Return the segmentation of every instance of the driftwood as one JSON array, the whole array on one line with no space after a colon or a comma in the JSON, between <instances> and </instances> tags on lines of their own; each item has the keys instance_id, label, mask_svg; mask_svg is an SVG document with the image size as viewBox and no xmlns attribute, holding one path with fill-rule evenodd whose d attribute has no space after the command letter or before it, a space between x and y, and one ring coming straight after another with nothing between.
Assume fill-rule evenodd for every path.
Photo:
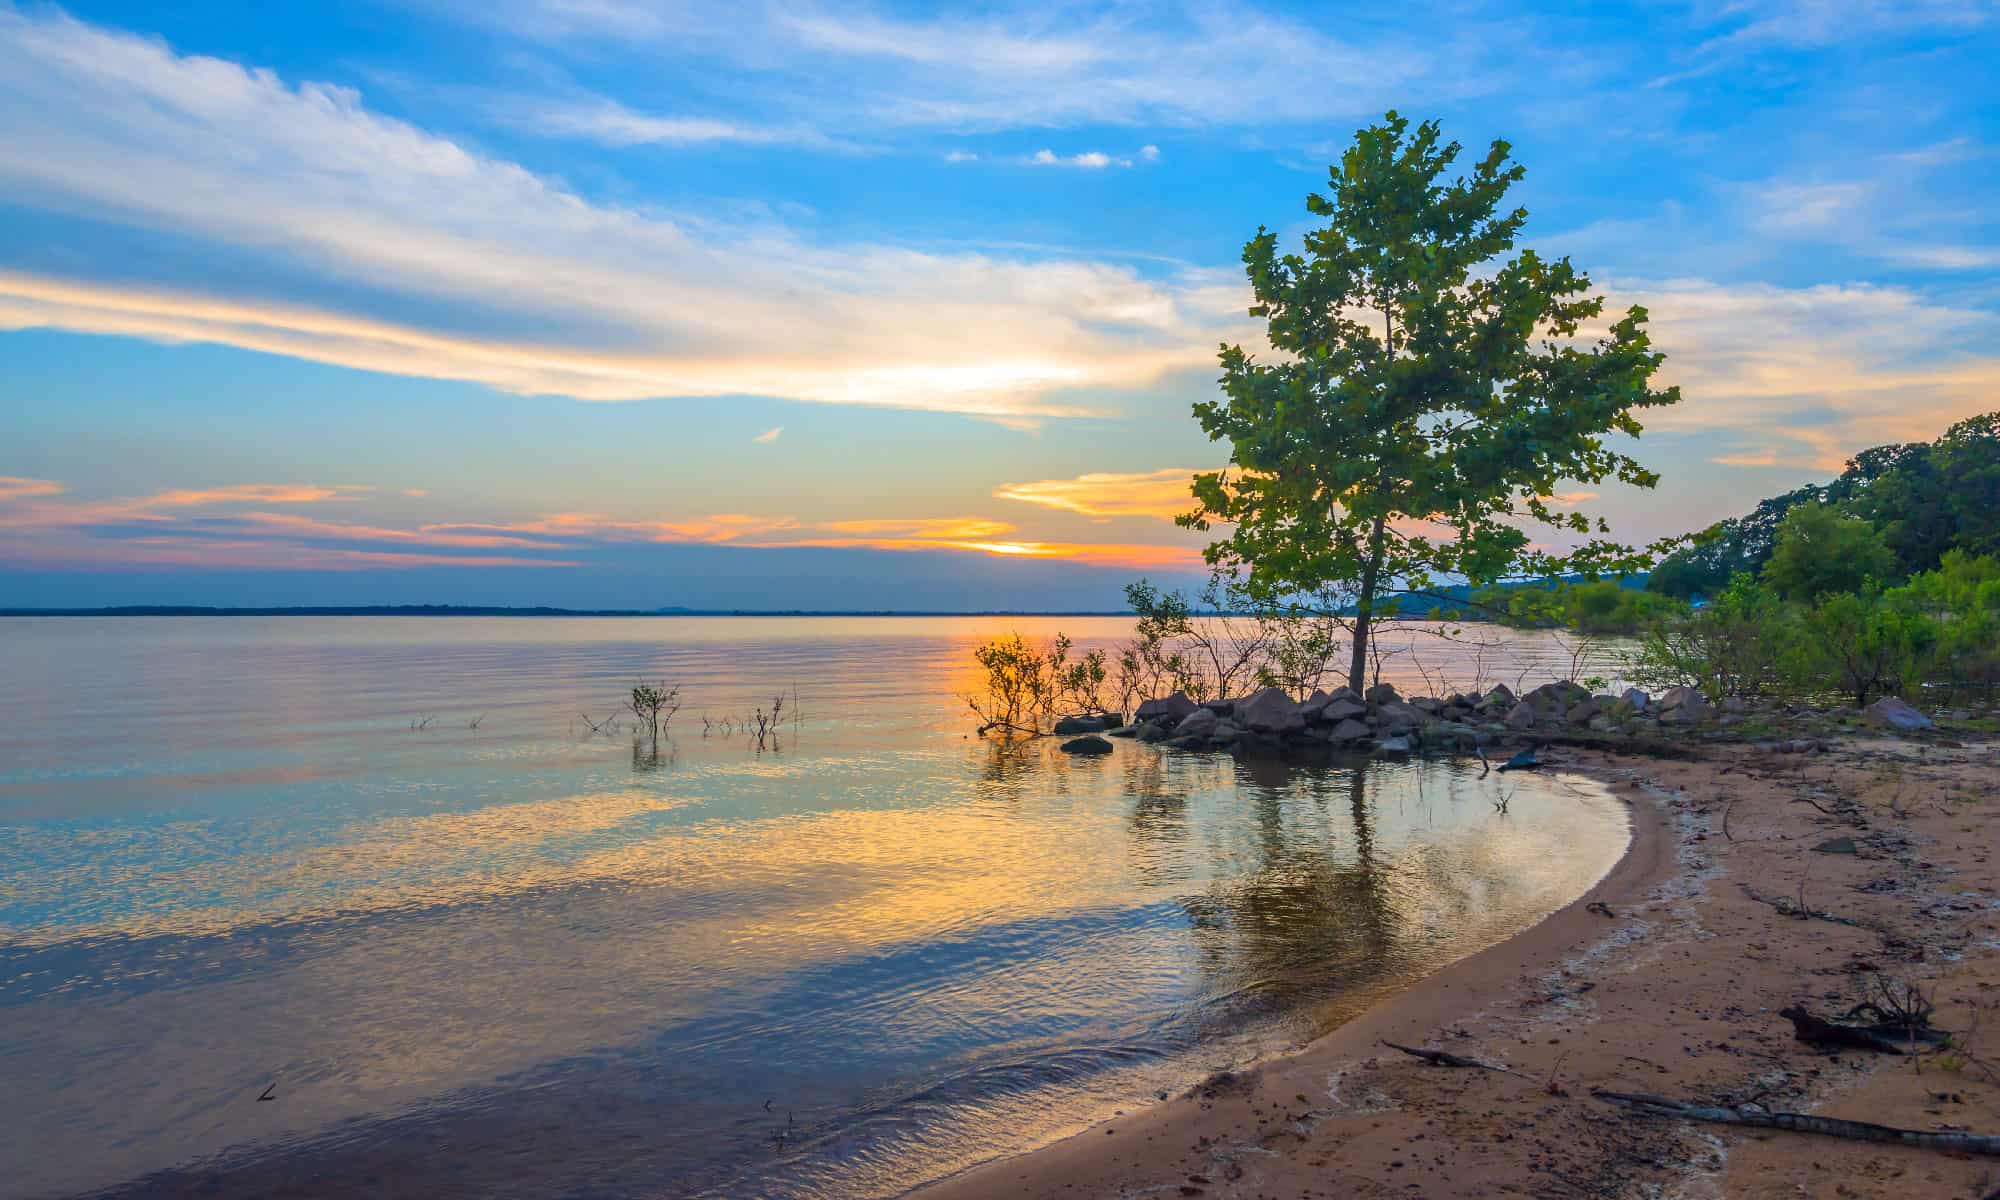
<instances>
[{"instance_id":1,"label":"driftwood","mask_svg":"<svg viewBox=\"0 0 2000 1200\"><path fill-rule=\"evenodd\" d=\"M2000 1157L2000 1137L1954 1131L1921 1131L1803 1114L1769 1111L1753 1106L1734 1107L1693 1103L1652 1095L1614 1092L1598 1089L1591 1094L1599 1099L1628 1106L1647 1114L1712 1123L1782 1130L1885 1144L1899 1144L1944 1151Z\"/></svg>"},{"instance_id":2,"label":"driftwood","mask_svg":"<svg viewBox=\"0 0 2000 1200\"><path fill-rule=\"evenodd\" d=\"M1829 1021L1818 1017L1801 1007L1794 1006L1782 1009L1778 1015L1793 1022L1796 1040L1811 1045L1835 1049L1859 1049L1899 1055L1916 1054L1942 1047L1948 1043L1950 1035L1942 1031L1907 1023L1880 1021L1865 1025Z\"/></svg>"},{"instance_id":3,"label":"driftwood","mask_svg":"<svg viewBox=\"0 0 2000 1200\"><path fill-rule=\"evenodd\" d=\"M1435 1066L1476 1069L1511 1074L1519 1074L1508 1068L1453 1054L1447 1052L1410 1047L1383 1040L1381 1044Z\"/></svg>"}]
</instances>

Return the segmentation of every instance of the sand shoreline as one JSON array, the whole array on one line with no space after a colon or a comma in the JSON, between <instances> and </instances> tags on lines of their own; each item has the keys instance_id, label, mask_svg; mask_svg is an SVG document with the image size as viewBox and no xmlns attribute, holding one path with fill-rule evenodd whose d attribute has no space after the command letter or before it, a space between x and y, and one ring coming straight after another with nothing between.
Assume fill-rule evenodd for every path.
<instances>
[{"instance_id":1,"label":"sand shoreline","mask_svg":"<svg viewBox=\"0 0 2000 1200\"><path fill-rule=\"evenodd\" d=\"M1560 769L1595 777L1628 803L1634 834L1623 858L1587 893L1524 932L1448 966L1295 1052L1020 1156L995 1160L916 1190L913 1200L1077 1196L1628 1195L1647 1185L1661 1195L1983 1195L1981 1169L2000 1183L2000 1163L1959 1161L1933 1152L1786 1134L1750 1139L1737 1130L1636 1118L1590 1097L1592 1086L1737 1102L1760 1090L1767 1105L1921 1128L1958 1124L1996 1133L1999 1094L1974 1043L1957 1066L1890 1070L1876 1054L1830 1058L1798 1043L1776 1010L1794 1002L1837 1012L1886 980L1916 980L1938 999L1938 1025L1974 1034L1998 984L1988 846L1998 797L1984 780L2000 762L2000 743L1956 748L1866 739L1799 756L1745 746L1710 747L1688 762L1564 753ZM1431 1067L1380 1045L1384 1041L1443 1049L1510 1068L1506 1073ZM1787 918L1771 906L1772 894L1796 892L1858 924ZM1859 853L1817 853L1812 847L1837 833L1854 837ZM1915 807L1915 790L1973 798Z\"/></svg>"}]
</instances>

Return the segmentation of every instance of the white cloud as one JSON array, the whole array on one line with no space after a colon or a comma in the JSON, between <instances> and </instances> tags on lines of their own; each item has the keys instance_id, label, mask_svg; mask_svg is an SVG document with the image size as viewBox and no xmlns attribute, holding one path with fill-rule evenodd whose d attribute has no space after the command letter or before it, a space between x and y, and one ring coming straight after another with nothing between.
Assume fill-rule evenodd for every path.
<instances>
[{"instance_id":1,"label":"white cloud","mask_svg":"<svg viewBox=\"0 0 2000 1200\"><path fill-rule=\"evenodd\" d=\"M960 163L977 161L980 157L976 153L960 150L952 150L945 155L945 161L951 163Z\"/></svg>"},{"instance_id":2,"label":"white cloud","mask_svg":"<svg viewBox=\"0 0 2000 1200\"><path fill-rule=\"evenodd\" d=\"M793 145L823 149L850 150L858 148L806 127L773 127L707 117L642 113L610 99L598 97L585 100L527 106L502 104L511 114L509 123L547 136L585 139L615 148L647 145L688 146L733 143L753 145Z\"/></svg>"},{"instance_id":3,"label":"white cloud","mask_svg":"<svg viewBox=\"0 0 2000 1200\"><path fill-rule=\"evenodd\" d=\"M602 399L759 394L822 402L917 407L1027 421L1086 411L1080 390L1142 386L1170 369L1211 364L1215 340L1244 332L1240 298L1220 306L1205 272L1144 276L1128 265L928 253L875 244L817 245L776 224L737 225L594 204L527 171L371 111L355 92L174 52L158 41L103 31L58 14L0 12L0 182L12 202L187 239L293 284L206 295L140 256L118 263L118 281L17 272L0 276L0 329L41 326L178 341L211 341L373 370L480 382L512 391Z\"/></svg>"},{"instance_id":4,"label":"white cloud","mask_svg":"<svg viewBox=\"0 0 2000 1200\"><path fill-rule=\"evenodd\" d=\"M1112 166L1129 167L1133 164L1130 159L1114 158L1102 152L1090 151L1067 156L1058 155L1054 151L1044 148L1029 156L1026 161L1031 165L1069 167L1095 170Z\"/></svg>"},{"instance_id":5,"label":"white cloud","mask_svg":"<svg viewBox=\"0 0 2000 1200\"><path fill-rule=\"evenodd\" d=\"M776 442L783 433L783 426L778 426L770 429L753 437L752 442L766 444Z\"/></svg>"}]
</instances>

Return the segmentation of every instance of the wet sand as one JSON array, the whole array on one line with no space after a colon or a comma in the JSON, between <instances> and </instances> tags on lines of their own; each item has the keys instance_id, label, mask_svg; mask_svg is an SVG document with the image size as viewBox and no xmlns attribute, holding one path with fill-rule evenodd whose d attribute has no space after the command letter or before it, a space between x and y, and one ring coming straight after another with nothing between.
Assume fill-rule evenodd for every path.
<instances>
[{"instance_id":1,"label":"wet sand","mask_svg":"<svg viewBox=\"0 0 2000 1200\"><path fill-rule=\"evenodd\" d=\"M2000 809L2000 742L1847 739L1801 755L1739 745L1706 747L1694 761L1608 757L1593 751L1549 751L1558 766L1603 780L1632 805L1634 842L1617 867L1583 898L1517 937L1461 961L1300 1050L1017 1158L997 1160L914 1193L918 1200L1135 1196L1302 1197L1474 1196L1985 1197L2000 1186L2000 1162L1926 1150L1643 1117L1591 1096L1594 1088L1806 1112L1922 1130L2000 1131L2000 886L1991 861ZM1909 983L1935 1000L1934 1025L1957 1033L1955 1051L1927 1058L1819 1051L1798 1042L1779 1010L1800 1003L1825 1016ZM1435 1067L1381 1045L1385 1041L1438 1049L1507 1068L1505 1072ZM1816 917L1786 915L1800 900Z\"/></svg>"}]
</instances>

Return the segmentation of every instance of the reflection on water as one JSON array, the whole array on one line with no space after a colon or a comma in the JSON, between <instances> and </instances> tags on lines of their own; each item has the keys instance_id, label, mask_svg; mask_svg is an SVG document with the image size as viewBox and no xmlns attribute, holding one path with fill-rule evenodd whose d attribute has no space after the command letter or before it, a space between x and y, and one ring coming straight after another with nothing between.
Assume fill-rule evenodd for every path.
<instances>
[{"instance_id":1,"label":"reflection on water","mask_svg":"<svg viewBox=\"0 0 2000 1200\"><path fill-rule=\"evenodd\" d=\"M1412 978L1517 930L1578 894L1619 855L1627 832L1620 806L1585 782L1478 776L1477 767L1248 764L1124 743L1107 759L1069 760L1050 742L999 744L968 738L957 700L973 641L1029 620L280 620L0 621L9 664L0 701L18 719L0 732L0 1048L10 1104L0 1135L0 1193L344 1195L385 1185L419 1195L877 1196L1008 1149L1020 1149L1324 1028ZM577 712L603 716L637 676L680 681L689 704L659 747L576 735ZM803 713L775 753L701 728L796 686ZM1085 647L1124 633L1124 622L1064 620Z\"/></svg>"}]
</instances>

